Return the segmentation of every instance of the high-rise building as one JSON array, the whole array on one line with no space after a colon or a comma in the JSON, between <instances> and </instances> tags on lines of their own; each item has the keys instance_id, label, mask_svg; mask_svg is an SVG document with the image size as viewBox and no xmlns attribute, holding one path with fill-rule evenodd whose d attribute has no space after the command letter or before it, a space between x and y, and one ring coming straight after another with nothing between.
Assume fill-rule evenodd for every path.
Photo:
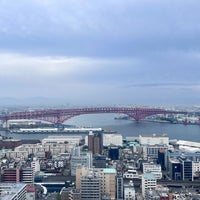
<instances>
[{"instance_id":1,"label":"high-rise building","mask_svg":"<svg viewBox=\"0 0 200 200\"><path fill-rule=\"evenodd\" d=\"M75 147L72 152L71 161L71 175L74 176L76 175L76 168L79 166L84 166L90 168L92 167L92 153L90 152L82 152L80 151L80 147Z\"/></svg>"},{"instance_id":2,"label":"high-rise building","mask_svg":"<svg viewBox=\"0 0 200 200\"><path fill-rule=\"evenodd\" d=\"M123 200L124 195L123 182L123 178L122 173L118 173L116 179L116 199L119 200Z\"/></svg>"},{"instance_id":3,"label":"high-rise building","mask_svg":"<svg viewBox=\"0 0 200 200\"><path fill-rule=\"evenodd\" d=\"M95 190L93 191L93 185L92 187L91 183L97 184L96 186L97 188L95 189L98 189L98 181L101 181L99 182L100 186L100 193L102 197L102 198L106 196L107 199L109 197L110 200L115 200L116 190L116 170L112 168L103 168L105 169L99 168L100 169L94 168L89 168L78 166L76 172L76 189L81 189L81 195L82 193L82 189L85 197L86 190L87 188L87 193L90 193L90 186L92 191L98 196L98 190ZM91 196L90 199L92 199ZM95 180L96 177L96 182Z\"/></svg>"},{"instance_id":4,"label":"high-rise building","mask_svg":"<svg viewBox=\"0 0 200 200\"><path fill-rule=\"evenodd\" d=\"M172 181L173 180L182 180L182 167L180 161L176 158L170 158L168 163L169 169L169 175Z\"/></svg>"},{"instance_id":5,"label":"high-rise building","mask_svg":"<svg viewBox=\"0 0 200 200\"><path fill-rule=\"evenodd\" d=\"M181 165L182 163L182 178L183 182L185 180L189 181L193 181L193 165L191 160L187 158L181 157L179 158Z\"/></svg>"},{"instance_id":6,"label":"high-rise building","mask_svg":"<svg viewBox=\"0 0 200 200\"><path fill-rule=\"evenodd\" d=\"M103 140L102 133L100 132L96 132L94 133L91 131L88 136L88 151L90 151L94 154L102 154L103 148Z\"/></svg>"},{"instance_id":7,"label":"high-rise building","mask_svg":"<svg viewBox=\"0 0 200 200\"><path fill-rule=\"evenodd\" d=\"M81 200L92 200L90 199L96 200L100 200L101 198L101 179L98 173L97 173L93 171L89 171L87 175L81 177Z\"/></svg>"},{"instance_id":8,"label":"high-rise building","mask_svg":"<svg viewBox=\"0 0 200 200\"><path fill-rule=\"evenodd\" d=\"M31 167L33 170L34 176L35 174L35 173L40 171L40 166L39 159L35 158L33 158L33 161L31 163Z\"/></svg>"},{"instance_id":9,"label":"high-rise building","mask_svg":"<svg viewBox=\"0 0 200 200\"><path fill-rule=\"evenodd\" d=\"M157 184L157 182L155 176L151 173L146 173L142 175L142 194L145 199L146 199L146 190L151 189L155 189Z\"/></svg>"}]
</instances>

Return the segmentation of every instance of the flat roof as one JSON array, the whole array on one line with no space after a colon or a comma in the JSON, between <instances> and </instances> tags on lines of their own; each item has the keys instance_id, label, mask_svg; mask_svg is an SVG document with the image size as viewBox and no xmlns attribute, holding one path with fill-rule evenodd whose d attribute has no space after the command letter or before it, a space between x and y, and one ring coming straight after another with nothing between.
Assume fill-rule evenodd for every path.
<instances>
[{"instance_id":1,"label":"flat roof","mask_svg":"<svg viewBox=\"0 0 200 200\"><path fill-rule=\"evenodd\" d=\"M111 173L115 174L116 173L116 169L112 168L104 168L103 171L105 173Z\"/></svg>"},{"instance_id":2,"label":"flat roof","mask_svg":"<svg viewBox=\"0 0 200 200\"><path fill-rule=\"evenodd\" d=\"M155 178L154 174L150 173L144 173L143 176L145 179L155 179Z\"/></svg>"},{"instance_id":3,"label":"flat roof","mask_svg":"<svg viewBox=\"0 0 200 200\"><path fill-rule=\"evenodd\" d=\"M168 137L168 135L166 134L141 134L138 136L143 137Z\"/></svg>"},{"instance_id":4,"label":"flat roof","mask_svg":"<svg viewBox=\"0 0 200 200\"><path fill-rule=\"evenodd\" d=\"M179 145L181 145L193 147L200 148L200 143L199 142L195 142L182 140L178 140L177 143Z\"/></svg>"}]
</instances>

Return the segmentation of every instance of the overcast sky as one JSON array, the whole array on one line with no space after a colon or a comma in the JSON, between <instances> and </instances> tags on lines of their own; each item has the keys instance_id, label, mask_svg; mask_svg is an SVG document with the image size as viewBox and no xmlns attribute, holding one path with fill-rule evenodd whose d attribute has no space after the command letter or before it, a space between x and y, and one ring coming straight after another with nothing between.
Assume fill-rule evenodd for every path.
<instances>
[{"instance_id":1,"label":"overcast sky","mask_svg":"<svg viewBox=\"0 0 200 200\"><path fill-rule=\"evenodd\" d=\"M0 98L9 97L20 99L29 99L33 97L41 97L57 99L75 105L185 105L200 104L200 0L95 0L20 0L16 2L12 0L0 0Z\"/></svg>"}]
</instances>

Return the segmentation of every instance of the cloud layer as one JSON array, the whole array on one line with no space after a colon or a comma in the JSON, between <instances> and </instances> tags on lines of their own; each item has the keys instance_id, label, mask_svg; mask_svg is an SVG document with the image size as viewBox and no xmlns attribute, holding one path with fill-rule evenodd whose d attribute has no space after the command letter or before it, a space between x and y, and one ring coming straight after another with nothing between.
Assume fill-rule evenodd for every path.
<instances>
[{"instance_id":1,"label":"cloud layer","mask_svg":"<svg viewBox=\"0 0 200 200\"><path fill-rule=\"evenodd\" d=\"M200 71L199 67L200 61L200 28L198 20L200 16L199 11L200 2L196 0L186 1L177 0L173 1L143 0L139 1L133 0L124 1L114 0L106 1L74 0L29 0L20 0L15 4L10 0L1 0L0 5L0 83L1 97L13 97L22 98L40 96L61 98L73 104L177 104L197 104L200 99Z\"/></svg>"}]
</instances>

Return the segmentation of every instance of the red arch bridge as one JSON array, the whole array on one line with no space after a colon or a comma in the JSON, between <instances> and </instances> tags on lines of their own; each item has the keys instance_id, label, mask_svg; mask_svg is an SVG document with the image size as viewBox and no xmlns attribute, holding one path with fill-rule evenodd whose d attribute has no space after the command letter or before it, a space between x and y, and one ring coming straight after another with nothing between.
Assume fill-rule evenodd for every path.
<instances>
[{"instance_id":1,"label":"red arch bridge","mask_svg":"<svg viewBox=\"0 0 200 200\"><path fill-rule=\"evenodd\" d=\"M39 110L31 111L17 112L13 112L8 114L2 115L0 115L0 120L4 122L7 122L8 120L25 119L34 119L46 121L53 123L57 123L60 124L69 119L73 117L85 114L89 114L108 113L112 113L125 114L134 119L137 121L139 121L149 116L160 114L187 114L187 112L179 111L172 111L163 109L155 108L150 108L128 107L97 107L95 108L83 108L63 109L59 109Z\"/></svg>"}]
</instances>

